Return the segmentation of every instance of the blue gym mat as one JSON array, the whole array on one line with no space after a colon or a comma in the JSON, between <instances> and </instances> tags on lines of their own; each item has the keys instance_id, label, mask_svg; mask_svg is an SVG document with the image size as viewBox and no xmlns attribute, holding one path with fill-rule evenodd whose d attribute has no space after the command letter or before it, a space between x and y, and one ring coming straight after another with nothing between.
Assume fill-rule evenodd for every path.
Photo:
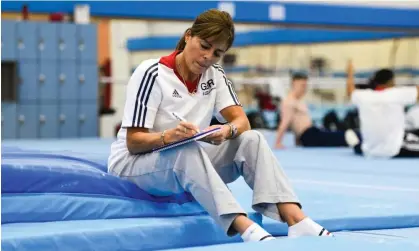
<instances>
[{"instance_id":1,"label":"blue gym mat","mask_svg":"<svg viewBox=\"0 0 419 251\"><path fill-rule=\"evenodd\" d=\"M325 238L307 237L293 238L295 239L280 237L274 241L258 243L243 243L206 246L190 248L170 249L169 250L199 251L224 250L233 250L238 249L246 251L263 249L267 251L270 250L274 251L279 250L295 251L318 250L361 251L393 251L397 250L410 251L414 251L419 250L419 228L404 228L400 229L373 230L365 231L361 231L341 232L335 233L335 238Z\"/></svg>"},{"instance_id":2,"label":"blue gym mat","mask_svg":"<svg viewBox=\"0 0 419 251\"><path fill-rule=\"evenodd\" d=\"M275 251L279 250L294 251L321 250L328 250L351 251L355 250L360 251L394 251L398 250L409 251L417 251L419 248L419 242L410 239L394 238L385 236L365 238L367 237L354 234L353 235L339 234L335 238L315 237L285 238L278 238L277 240L261 242L243 243L238 243L218 245L188 248L178 249L170 249L168 250L201 251L223 251L240 250L247 251L254 250Z\"/></svg>"},{"instance_id":3,"label":"blue gym mat","mask_svg":"<svg viewBox=\"0 0 419 251\"><path fill-rule=\"evenodd\" d=\"M4 250L13 250L13 243L24 243L30 247L43 244L43 251L59 243L62 250L71 249L78 245L87 245L89 250L101 247L102 242L97 239L106 239L134 249L176 248L197 245L206 245L239 240L226 238L203 211L201 207L184 194L174 195L167 198L156 198L144 193L135 186L105 173L109 147L113 139L76 139L78 140L2 141L2 247L10 247ZM419 165L417 160L399 159L389 160L367 159L353 155L351 148L327 148L306 149L292 147L292 137L287 135L286 141L288 148L274 152L294 186L307 214L331 231L388 229L396 228L419 227L419 181ZM240 178L229 186L241 205L249 212L254 212L251 208L251 191ZM286 236L288 227L282 223L263 217L263 226L276 236ZM273 143L272 132L263 132L272 145ZM205 233L206 238L196 238L193 233ZM338 242L337 247L348 245L346 239ZM158 223L168 221L164 232ZM89 229L91 221L97 223L100 227ZM86 230L78 231L81 225L86 225ZM60 234L63 238L54 235L53 229ZM49 229L37 232L30 229L37 229ZM38 221L63 221L42 223ZM40 224L51 224L41 228ZM111 228L114 224L117 230Z\"/></svg>"}]
</instances>

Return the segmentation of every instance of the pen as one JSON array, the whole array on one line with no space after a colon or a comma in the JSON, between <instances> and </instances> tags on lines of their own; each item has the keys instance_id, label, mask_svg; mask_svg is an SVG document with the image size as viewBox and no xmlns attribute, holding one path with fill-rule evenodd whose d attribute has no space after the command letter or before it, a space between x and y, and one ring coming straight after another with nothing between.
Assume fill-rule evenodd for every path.
<instances>
[{"instance_id":1,"label":"pen","mask_svg":"<svg viewBox=\"0 0 419 251\"><path fill-rule=\"evenodd\" d=\"M185 119L181 116L174 112L172 112L172 115L178 120L183 122L187 122L186 119ZM199 134L199 129L198 132Z\"/></svg>"},{"instance_id":2,"label":"pen","mask_svg":"<svg viewBox=\"0 0 419 251\"><path fill-rule=\"evenodd\" d=\"M186 119L185 119L176 113L174 112L172 112L172 114L177 120L181 121L186 122Z\"/></svg>"}]
</instances>

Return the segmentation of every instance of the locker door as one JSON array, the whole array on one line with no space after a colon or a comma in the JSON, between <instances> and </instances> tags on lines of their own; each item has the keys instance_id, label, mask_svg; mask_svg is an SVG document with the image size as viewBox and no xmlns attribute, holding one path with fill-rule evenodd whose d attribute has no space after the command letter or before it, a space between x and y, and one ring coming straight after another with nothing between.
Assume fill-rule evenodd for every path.
<instances>
[{"instance_id":1,"label":"locker door","mask_svg":"<svg viewBox=\"0 0 419 251\"><path fill-rule=\"evenodd\" d=\"M56 105L40 105L39 109L38 118L39 128L40 128L39 132L39 137L42 138L58 138L58 106Z\"/></svg>"},{"instance_id":2,"label":"locker door","mask_svg":"<svg viewBox=\"0 0 419 251\"><path fill-rule=\"evenodd\" d=\"M17 123L16 108L16 104L10 103L3 103L2 101L1 108L1 121L2 125L1 130L2 135L1 136L2 139L15 139L17 136Z\"/></svg>"},{"instance_id":3,"label":"locker door","mask_svg":"<svg viewBox=\"0 0 419 251\"><path fill-rule=\"evenodd\" d=\"M35 60L37 57L37 37L38 39L37 32L37 23L31 22L18 22L17 25L17 38L18 58L21 59L28 59Z\"/></svg>"},{"instance_id":4,"label":"locker door","mask_svg":"<svg viewBox=\"0 0 419 251\"><path fill-rule=\"evenodd\" d=\"M85 104L81 103L79 109L79 118L78 116L79 122L79 136L82 137L98 137L98 108L96 103L89 103Z\"/></svg>"},{"instance_id":5,"label":"locker door","mask_svg":"<svg viewBox=\"0 0 419 251\"><path fill-rule=\"evenodd\" d=\"M84 101L89 100L96 100L98 97L98 67L96 63L97 62L89 63L82 62L79 67L78 84L79 89L78 94L79 99Z\"/></svg>"},{"instance_id":6,"label":"locker door","mask_svg":"<svg viewBox=\"0 0 419 251\"><path fill-rule=\"evenodd\" d=\"M2 20L1 23L1 34L2 32L1 39L2 48L1 53L1 60L16 60L17 55L16 48L17 50L16 41L17 41L16 36L16 22L4 20Z\"/></svg>"},{"instance_id":7,"label":"locker door","mask_svg":"<svg viewBox=\"0 0 419 251\"><path fill-rule=\"evenodd\" d=\"M79 58L81 62L85 61L92 62L96 62L97 60L97 30L96 25L88 24L90 25L78 25L78 50Z\"/></svg>"},{"instance_id":8,"label":"locker door","mask_svg":"<svg viewBox=\"0 0 419 251\"><path fill-rule=\"evenodd\" d=\"M76 39L77 41L76 32L76 25L74 24L64 23L58 25L59 41L58 40L59 52L59 59L64 60L75 60L77 52L76 47Z\"/></svg>"},{"instance_id":9,"label":"locker door","mask_svg":"<svg viewBox=\"0 0 419 251\"><path fill-rule=\"evenodd\" d=\"M25 139L37 138L38 134L38 130L37 109L38 107L34 105L20 105L18 108L18 119L17 117L18 125L18 138Z\"/></svg>"},{"instance_id":10,"label":"locker door","mask_svg":"<svg viewBox=\"0 0 419 251\"><path fill-rule=\"evenodd\" d=\"M58 99L58 90L59 82L57 74L57 66L56 62L48 60L49 61L41 61L39 65L39 71L37 81L38 79L39 93L39 98L41 102L48 101L54 101Z\"/></svg>"},{"instance_id":11,"label":"locker door","mask_svg":"<svg viewBox=\"0 0 419 251\"><path fill-rule=\"evenodd\" d=\"M38 97L38 71L37 64L31 60L27 61L26 60L19 63L19 80L20 80L18 88L18 96L20 102L35 101Z\"/></svg>"},{"instance_id":12,"label":"locker door","mask_svg":"<svg viewBox=\"0 0 419 251\"><path fill-rule=\"evenodd\" d=\"M58 25L53 23L40 23L38 27L39 27L38 42L37 40L40 60L53 60L57 59L58 55L58 28L57 30Z\"/></svg>"},{"instance_id":13,"label":"locker door","mask_svg":"<svg viewBox=\"0 0 419 251\"><path fill-rule=\"evenodd\" d=\"M77 137L78 133L78 129L77 127L78 123L77 116L77 105L73 104L64 104L60 106L59 115L59 137L62 138L73 138Z\"/></svg>"},{"instance_id":14,"label":"locker door","mask_svg":"<svg viewBox=\"0 0 419 251\"><path fill-rule=\"evenodd\" d=\"M78 85L77 76L76 65L76 61L70 60L72 61L61 61L59 67L58 75L59 91L59 98L60 100L69 101L75 101L77 98Z\"/></svg>"}]
</instances>

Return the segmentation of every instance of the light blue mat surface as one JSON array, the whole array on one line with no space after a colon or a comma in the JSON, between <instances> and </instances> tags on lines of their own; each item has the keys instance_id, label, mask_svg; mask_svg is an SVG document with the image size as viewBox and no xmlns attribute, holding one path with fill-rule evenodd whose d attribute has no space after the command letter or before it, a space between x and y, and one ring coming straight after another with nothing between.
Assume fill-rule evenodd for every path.
<instances>
[{"instance_id":1,"label":"light blue mat surface","mask_svg":"<svg viewBox=\"0 0 419 251\"><path fill-rule=\"evenodd\" d=\"M353 155L352 150L347 148L325 149L306 149L292 147L292 137L287 136L288 149L274 151L284 169L293 184L302 203L304 211L311 217L332 231L384 229L410 227L419 227L419 164L418 160L397 159L391 160L367 159ZM41 243L55 245L58 239L63 247L74 247L78 242L94 244L99 248L101 244L96 238L106 238L130 247L163 248L162 243L169 241L163 237L145 240L144 236L168 235L170 231L163 231L157 220L143 228L143 221L111 219L113 220L102 220L103 228L95 228L94 235L92 231L80 232L84 235L82 242L80 236L72 239L59 238L48 232L44 234L28 231L39 223L6 224L2 225L3 236L8 237L2 240L2 246L21 241L36 246L39 238L31 237L31 233L42 235L44 239ZM46 151L79 158L84 158L101 165L104 171L109 151L109 147L113 139L85 139L81 140L10 141L2 141L2 152L10 153L23 151L44 152ZM171 246L164 246L164 248L183 247L187 241L199 245L211 244L200 238L195 239L187 231L199 233L199 221L192 223L185 221L178 226L174 224L179 231L177 235L170 236L178 240ZM240 179L229 185L235 196L243 207L251 213L251 189ZM273 235L282 236L287 235L287 226L264 217L263 224ZM16 211L17 206L11 206L10 195L2 197L2 213ZM287 241L289 250L297 250L314 245L311 241L294 243ZM344 239L336 242L324 250L340 248L344 251L350 240ZM64 224L56 227L77 232L77 223ZM108 204L103 204L96 210L122 210ZM82 201L76 209L81 210L92 202L92 198L88 201ZM207 241L227 242L215 234L215 238L209 237ZM272 133L264 132L272 145L274 139ZM214 227L213 223L200 225L210 230ZM123 233L111 230L114 223ZM108 219L113 217L100 216L88 213L95 217ZM371 250L391 250L382 247L375 249L371 245ZM198 227L190 231L188 223ZM180 238L183 229L187 238ZM19 234L15 229L20 229L26 235ZM403 250L411 250L407 243ZM123 202L133 208L133 204L129 202ZM142 226L132 227L133 222ZM184 216L189 217L209 217L205 216ZM182 217L175 220L182 222ZM323 242L326 248L329 243ZM357 249L356 244L351 250ZM176 218L161 218L171 220Z\"/></svg>"},{"instance_id":2,"label":"light blue mat surface","mask_svg":"<svg viewBox=\"0 0 419 251\"><path fill-rule=\"evenodd\" d=\"M361 230L410 227L419 226L419 159L366 159L353 154L352 149L346 148L314 148L314 149L290 147L284 150L275 150L275 153L292 182L303 204L305 212L326 226L332 231L349 230ZM285 228L270 219L264 218L264 226L276 235L285 235ZM271 140L275 137L266 137Z\"/></svg>"},{"instance_id":3,"label":"light blue mat surface","mask_svg":"<svg viewBox=\"0 0 419 251\"><path fill-rule=\"evenodd\" d=\"M315 237L285 238L279 238L276 240L263 242L241 243L228 244L178 249L169 249L172 250L197 251L227 251L236 250L249 251L254 250L275 251L279 250L294 251L320 250L341 251L417 251L419 247L419 243L410 239L398 239L384 236L376 237L369 237L357 235L352 235L338 234L335 238Z\"/></svg>"},{"instance_id":4,"label":"light blue mat surface","mask_svg":"<svg viewBox=\"0 0 419 251\"><path fill-rule=\"evenodd\" d=\"M415 242L419 243L419 227L415 227L417 228L412 228L392 229L375 230L367 231L357 231L353 233L358 234L373 235L380 236L385 236L389 238L393 237L396 238L408 239Z\"/></svg>"}]
</instances>

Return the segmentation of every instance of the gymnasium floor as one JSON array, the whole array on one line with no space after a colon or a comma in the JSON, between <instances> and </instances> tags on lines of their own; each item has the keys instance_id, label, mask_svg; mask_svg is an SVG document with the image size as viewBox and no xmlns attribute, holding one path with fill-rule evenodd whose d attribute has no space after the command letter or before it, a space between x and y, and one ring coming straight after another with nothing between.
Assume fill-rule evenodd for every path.
<instances>
[{"instance_id":1,"label":"gymnasium floor","mask_svg":"<svg viewBox=\"0 0 419 251\"><path fill-rule=\"evenodd\" d=\"M251 209L251 191L241 178L228 186L251 217L279 238L275 241L259 243L241 243L238 237L228 238L187 194L179 194L162 198L150 196L129 183L120 180L105 173L111 139L42 140L2 141L2 250L153 250L162 249L213 250L231 250L238 248L245 250L263 249L268 250L371 250L419 250L419 160L405 159L390 160L376 159L366 159L353 155L351 148L328 148L304 149L294 147L292 137L287 134L286 149L274 152L291 180L307 214L330 230L335 232L336 238L320 238L306 237L294 239L287 238L287 225L263 217ZM272 146L274 132L264 131L264 135Z\"/></svg>"}]
</instances>

